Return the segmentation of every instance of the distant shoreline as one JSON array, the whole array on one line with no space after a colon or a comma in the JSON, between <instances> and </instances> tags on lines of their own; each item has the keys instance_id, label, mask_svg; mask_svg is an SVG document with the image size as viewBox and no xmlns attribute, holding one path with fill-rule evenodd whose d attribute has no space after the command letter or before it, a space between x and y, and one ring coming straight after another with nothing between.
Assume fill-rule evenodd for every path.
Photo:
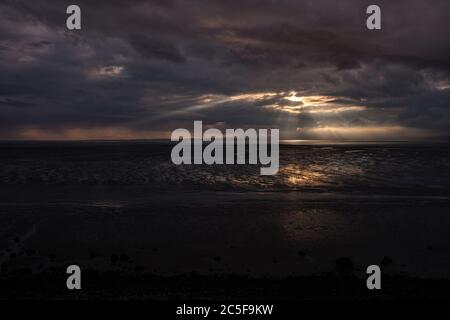
<instances>
[{"instance_id":1,"label":"distant shoreline","mask_svg":"<svg viewBox=\"0 0 450 320\"><path fill-rule=\"evenodd\" d=\"M424 140L346 140L285 140L280 140L280 145L354 145L399 145L403 144L412 145L424 145L428 144L432 145L439 144L450 144L450 139ZM92 140L86 139L88 140L4 140L0 139L0 144L15 144L13 143L22 144L55 143L65 143L69 144L74 143L106 143L137 143L160 144L176 144L168 139L130 139L110 140L106 139L98 140L94 139Z\"/></svg>"}]
</instances>

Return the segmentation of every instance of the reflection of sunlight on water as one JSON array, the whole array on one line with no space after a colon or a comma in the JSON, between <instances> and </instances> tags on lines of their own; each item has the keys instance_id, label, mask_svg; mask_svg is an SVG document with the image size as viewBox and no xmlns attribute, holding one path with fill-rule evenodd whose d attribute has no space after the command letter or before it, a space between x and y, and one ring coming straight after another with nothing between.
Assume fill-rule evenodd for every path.
<instances>
[{"instance_id":1,"label":"reflection of sunlight on water","mask_svg":"<svg viewBox=\"0 0 450 320\"><path fill-rule=\"evenodd\" d=\"M289 164L281 169L280 174L284 176L285 181L288 185L295 186L304 186L321 185L326 184L328 179L327 175L322 172L320 166L314 166L308 165L302 166L294 164Z\"/></svg>"},{"instance_id":2,"label":"reflection of sunlight on water","mask_svg":"<svg viewBox=\"0 0 450 320\"><path fill-rule=\"evenodd\" d=\"M361 184L366 183L371 177L374 162L368 154L352 149L351 152L336 150L330 147L289 150L283 155L279 172L272 176L260 176L260 165L230 166L215 165L211 166L182 166L173 168L176 173L171 172L164 167L159 174L161 182L167 181L171 184L186 185L192 185L196 188L210 187L209 189L231 190L236 189L242 190L281 191L285 190L300 191L312 191L333 192L336 188L345 187L347 191L353 188L358 188Z\"/></svg>"},{"instance_id":3,"label":"reflection of sunlight on water","mask_svg":"<svg viewBox=\"0 0 450 320\"><path fill-rule=\"evenodd\" d=\"M316 164L310 165L305 165L289 164L283 167L280 171L281 176L287 185L300 187L303 186L323 186L338 183L340 179L357 175L362 175L365 171L362 167L358 166L339 163L335 165L331 164L323 165Z\"/></svg>"},{"instance_id":4,"label":"reflection of sunlight on water","mask_svg":"<svg viewBox=\"0 0 450 320\"><path fill-rule=\"evenodd\" d=\"M297 165L293 165L291 164L286 167L284 172L287 174L287 183L291 185L319 185L323 184L327 182L327 177L325 173L320 172L320 168L315 168L309 165L301 167Z\"/></svg>"}]
</instances>

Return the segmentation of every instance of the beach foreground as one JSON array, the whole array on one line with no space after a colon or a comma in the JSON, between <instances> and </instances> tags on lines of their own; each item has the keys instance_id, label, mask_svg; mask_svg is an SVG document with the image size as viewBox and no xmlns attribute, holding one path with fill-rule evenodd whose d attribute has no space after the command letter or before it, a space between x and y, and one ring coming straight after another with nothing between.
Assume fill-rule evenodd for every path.
<instances>
[{"instance_id":1,"label":"beach foreground","mask_svg":"<svg viewBox=\"0 0 450 320\"><path fill-rule=\"evenodd\" d=\"M0 298L69 298L154 299L263 298L290 299L409 298L445 297L450 274L450 220L445 171L439 177L440 185L424 185L422 195L419 186L402 188L395 185L383 192L367 192L362 188L350 189L335 178L332 186L311 179L295 185L280 185L278 192L274 190L275 182L269 189L264 185L209 190L209 184L164 183L158 190L153 183L123 183L123 170L115 173L120 183L82 183L67 178L58 184L55 177L45 180L29 180L31 169L25 169L25 160L31 161L28 146L11 160L9 171L24 175L25 184L3 180L0 207L0 237L1 249ZM60 161L61 150L56 148L56 158L40 161L45 164L58 161L77 170L81 166L90 168L86 177L101 180L101 174L92 169L117 154L111 151L100 158L95 154L85 153L82 160ZM65 287L65 267L75 263L83 269L83 291L72 294ZM366 267L373 264L381 266L383 274L381 293L370 293L365 286ZM369 174L351 172L347 179L364 184ZM79 149L64 147L65 156L80 156ZM284 163L282 170L306 160L302 158L294 163ZM371 181L366 190L383 190ZM294 178L305 179L304 172L290 174ZM343 151L362 150L358 147L348 147ZM122 166L121 160L116 158L116 166ZM48 173L50 169L41 167L41 172ZM156 161L150 156L148 161Z\"/></svg>"}]
</instances>

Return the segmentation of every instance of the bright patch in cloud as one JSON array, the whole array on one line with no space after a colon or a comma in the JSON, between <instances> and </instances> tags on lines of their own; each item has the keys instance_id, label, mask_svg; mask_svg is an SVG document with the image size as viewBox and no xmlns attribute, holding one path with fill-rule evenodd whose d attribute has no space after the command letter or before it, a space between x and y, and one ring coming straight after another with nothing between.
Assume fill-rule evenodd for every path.
<instances>
[{"instance_id":1,"label":"bright patch in cloud","mask_svg":"<svg viewBox=\"0 0 450 320\"><path fill-rule=\"evenodd\" d=\"M339 113L353 111L362 111L368 109L364 106L357 105L350 103L353 101L349 101L347 104L337 101L341 97L327 96L300 96L295 92L291 92L289 95L284 97L281 102L270 106L273 108L283 111L296 114L305 113L315 114L326 113ZM283 105L283 100L288 102Z\"/></svg>"},{"instance_id":2,"label":"bright patch in cloud","mask_svg":"<svg viewBox=\"0 0 450 320\"><path fill-rule=\"evenodd\" d=\"M88 72L88 75L93 78L111 78L120 76L123 72L125 67L121 66L117 66L113 65L111 66L105 66L93 69Z\"/></svg>"},{"instance_id":3,"label":"bright patch in cloud","mask_svg":"<svg viewBox=\"0 0 450 320\"><path fill-rule=\"evenodd\" d=\"M326 140L399 140L415 138L427 138L432 136L429 131L423 129L392 125L393 126L351 126L347 127L343 126L327 126L303 129L299 128L298 131L305 136Z\"/></svg>"}]
</instances>

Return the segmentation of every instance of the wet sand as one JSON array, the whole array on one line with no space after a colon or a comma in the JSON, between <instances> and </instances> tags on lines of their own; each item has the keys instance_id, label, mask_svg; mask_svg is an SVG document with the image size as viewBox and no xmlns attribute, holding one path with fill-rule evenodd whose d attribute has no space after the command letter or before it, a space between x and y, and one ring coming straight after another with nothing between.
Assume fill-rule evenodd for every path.
<instances>
[{"instance_id":1,"label":"wet sand","mask_svg":"<svg viewBox=\"0 0 450 320\"><path fill-rule=\"evenodd\" d=\"M447 239L450 222L448 199L440 197L353 197L334 195L307 195L295 193L216 193L200 192L178 194L162 193L144 197L126 197L126 202L117 197L113 199L92 199L99 192L85 192L85 197L91 194L91 200L81 196L42 204L34 202L9 205L4 201L0 208L2 280L10 280L20 273L43 277L50 270L57 270L69 264L76 264L95 273L104 274L110 272L124 279L123 286L136 274L150 274L157 277L170 278L193 274L210 277L238 276L256 280L266 277L283 282L286 277L321 277L327 274L336 275L336 260L343 257L350 258L354 267L351 274L363 279L366 266L373 264L382 265L384 275L411 277L417 279L444 279L450 277L450 245ZM286 288L286 297L293 293ZM280 286L280 297L285 296Z\"/></svg>"},{"instance_id":2,"label":"wet sand","mask_svg":"<svg viewBox=\"0 0 450 320\"><path fill-rule=\"evenodd\" d=\"M167 146L139 144L48 144L1 145L0 192L0 298L66 298L65 267L71 263L82 267L86 288L73 297L90 299L105 298L259 298L276 296L281 299L306 298L371 298L364 285L366 267L374 263L382 267L384 283L381 298L448 297L445 289L450 278L450 237L448 147L388 146L282 146L280 175L271 178L256 176L257 169L250 166L216 167L175 167L167 164ZM346 270L341 269L339 261L345 261Z\"/></svg>"}]
</instances>

